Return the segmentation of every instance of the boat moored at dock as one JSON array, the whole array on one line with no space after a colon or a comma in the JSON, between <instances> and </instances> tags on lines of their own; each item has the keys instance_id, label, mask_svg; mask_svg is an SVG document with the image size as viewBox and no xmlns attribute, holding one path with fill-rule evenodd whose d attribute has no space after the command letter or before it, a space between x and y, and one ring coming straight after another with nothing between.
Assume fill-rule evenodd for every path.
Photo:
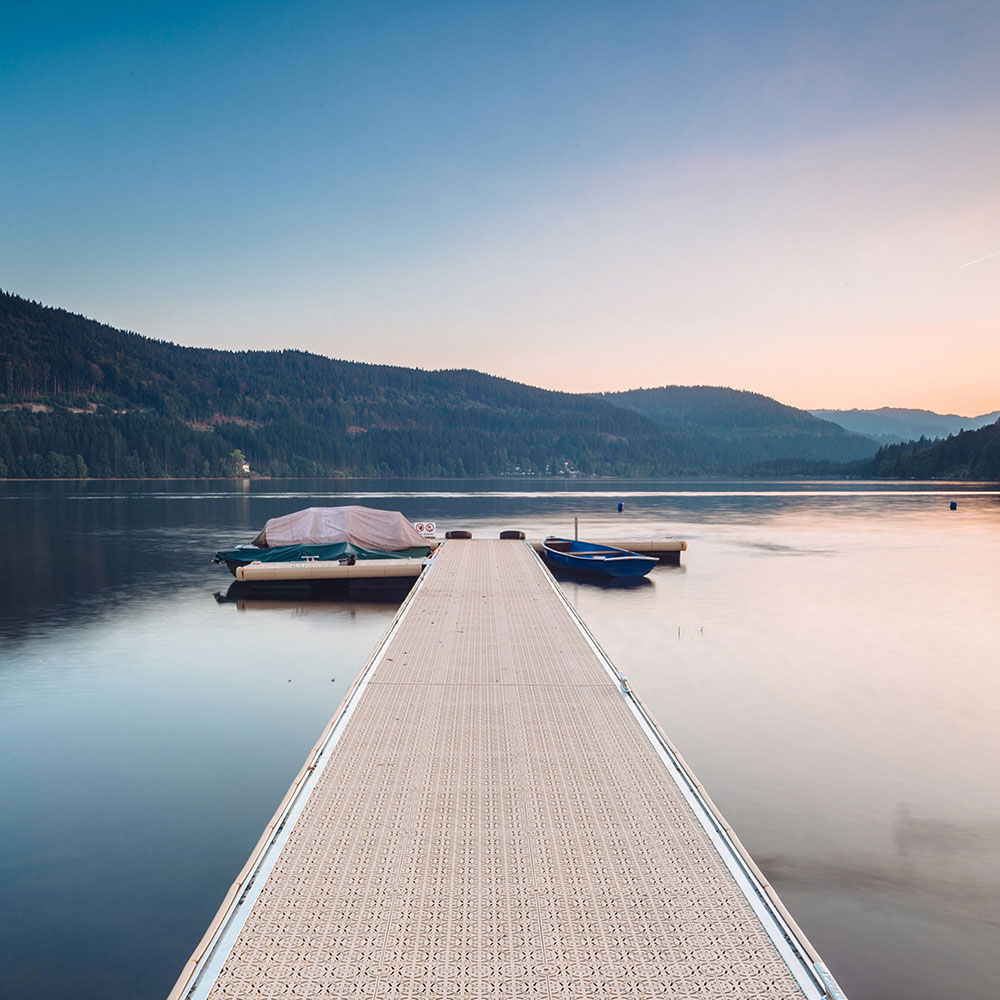
<instances>
[{"instance_id":1,"label":"boat moored at dock","mask_svg":"<svg viewBox=\"0 0 1000 1000\"><path fill-rule=\"evenodd\" d=\"M422 558L430 554L431 542L410 523L401 512L351 505L336 507L313 507L268 520L251 544L218 551L215 556L216 563L225 563L234 576L238 576L238 568L258 563L280 563L319 562L352 565L359 561Z\"/></svg>"},{"instance_id":2,"label":"boat moored at dock","mask_svg":"<svg viewBox=\"0 0 1000 1000\"><path fill-rule=\"evenodd\" d=\"M574 572L613 578L637 578L645 576L657 563L657 559L613 546L583 541L549 537L543 543L543 554L550 563L558 568Z\"/></svg>"},{"instance_id":3,"label":"boat moored at dock","mask_svg":"<svg viewBox=\"0 0 1000 1000\"><path fill-rule=\"evenodd\" d=\"M594 543L625 549L634 553L654 557L660 564L678 566L681 562L681 553L687 551L687 541L671 537L659 537L639 539L633 538L600 538L594 539ZM544 556L544 540L532 539L530 543L536 552Z\"/></svg>"}]
</instances>

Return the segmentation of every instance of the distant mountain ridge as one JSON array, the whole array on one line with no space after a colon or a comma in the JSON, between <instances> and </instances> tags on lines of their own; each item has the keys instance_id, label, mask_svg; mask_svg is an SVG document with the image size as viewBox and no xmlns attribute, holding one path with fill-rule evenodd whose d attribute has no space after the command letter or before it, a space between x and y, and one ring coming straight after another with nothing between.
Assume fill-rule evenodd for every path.
<instances>
[{"instance_id":1,"label":"distant mountain ridge","mask_svg":"<svg viewBox=\"0 0 1000 1000\"><path fill-rule=\"evenodd\" d=\"M755 392L718 387L673 385L654 388L597 394L600 398L635 411L671 430L706 434L715 442L717 456L722 465L742 462L746 465L766 464L784 460L847 462L872 456L878 445L867 437L850 432L839 425Z\"/></svg>"},{"instance_id":2,"label":"distant mountain ridge","mask_svg":"<svg viewBox=\"0 0 1000 1000\"><path fill-rule=\"evenodd\" d=\"M955 414L942 414L927 410L890 407L883 407L875 409L853 409L847 410L815 409L808 411L814 416L833 422L850 431L870 437L882 444L900 443L913 440L945 438L950 434L956 434L963 430L974 430L996 422L1000 415L1000 410L974 417L968 417Z\"/></svg>"}]
</instances>

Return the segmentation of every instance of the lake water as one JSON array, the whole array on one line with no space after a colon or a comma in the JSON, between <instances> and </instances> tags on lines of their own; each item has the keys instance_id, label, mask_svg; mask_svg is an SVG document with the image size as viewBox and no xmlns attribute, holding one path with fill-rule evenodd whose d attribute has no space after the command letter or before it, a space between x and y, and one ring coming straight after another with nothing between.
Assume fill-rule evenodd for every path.
<instances>
[{"instance_id":1,"label":"lake water","mask_svg":"<svg viewBox=\"0 0 1000 1000\"><path fill-rule=\"evenodd\" d=\"M939 484L639 482L270 482L243 483L0 483L0 763L0 959L4 996L44 1000L111 1000L165 996L322 728L394 613L394 603L216 603L232 578L210 560L214 549L250 539L267 518L309 505L359 502L487 535L512 526L534 535L571 533L576 514L584 537L674 534L690 542L681 567L657 567L645 585L620 588L562 581L568 597L686 758L853 1000L993 1000L1000 992L995 957L1000 905L1000 487Z\"/></svg>"}]
</instances>

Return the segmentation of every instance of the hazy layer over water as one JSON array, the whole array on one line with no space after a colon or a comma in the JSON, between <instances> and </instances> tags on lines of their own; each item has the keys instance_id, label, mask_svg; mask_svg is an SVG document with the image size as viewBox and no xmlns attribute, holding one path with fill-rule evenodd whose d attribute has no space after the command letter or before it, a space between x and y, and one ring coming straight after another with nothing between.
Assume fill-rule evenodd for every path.
<instances>
[{"instance_id":1,"label":"hazy layer over water","mask_svg":"<svg viewBox=\"0 0 1000 1000\"><path fill-rule=\"evenodd\" d=\"M995 997L997 978L992 954L1000 905L1000 690L996 667L999 638L1000 495L989 486L749 483L352 482L348 483L0 483L4 568L0 609L0 953L9 996L109 999L166 994L315 739L395 611L389 604L217 604L212 596L232 579L209 559L216 548L250 538L267 517L317 503L361 502L485 535L513 526L532 534L569 533L578 514L583 536L677 534L691 543L681 568L658 567L644 586L616 588L562 581L563 589L684 754L853 1000Z\"/></svg>"}]
</instances>

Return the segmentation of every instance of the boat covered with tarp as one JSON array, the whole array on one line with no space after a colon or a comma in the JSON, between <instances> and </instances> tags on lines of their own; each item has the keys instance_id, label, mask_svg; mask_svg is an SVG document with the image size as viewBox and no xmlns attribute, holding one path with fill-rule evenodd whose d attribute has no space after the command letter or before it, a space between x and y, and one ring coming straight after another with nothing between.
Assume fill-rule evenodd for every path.
<instances>
[{"instance_id":1,"label":"boat covered with tarp","mask_svg":"<svg viewBox=\"0 0 1000 1000\"><path fill-rule=\"evenodd\" d=\"M395 558L422 558L429 554L428 542L400 512L351 505L338 507L314 507L270 519L251 544L217 552L215 562L225 562L234 576L237 568L255 562L344 561Z\"/></svg>"}]
</instances>

